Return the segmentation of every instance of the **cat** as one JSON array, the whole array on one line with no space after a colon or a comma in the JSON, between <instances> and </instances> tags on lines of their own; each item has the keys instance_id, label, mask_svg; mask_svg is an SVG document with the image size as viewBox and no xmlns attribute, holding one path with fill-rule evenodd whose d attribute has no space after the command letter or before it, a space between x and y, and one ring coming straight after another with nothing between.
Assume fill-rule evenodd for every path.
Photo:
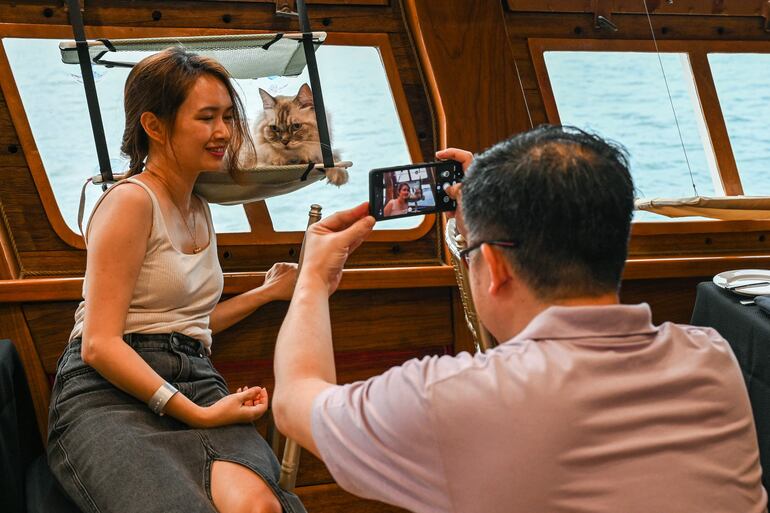
<instances>
[{"instance_id":1,"label":"cat","mask_svg":"<svg viewBox=\"0 0 770 513\"><path fill-rule=\"evenodd\" d=\"M258 89L263 103L263 109L253 126L252 131L256 152L256 165L285 165L314 162L321 164L323 161L311 88L305 82L294 97L288 96L273 96L263 89ZM341 168L326 169L326 177L329 182L339 187L348 181L348 172ZM333 157L336 162L339 157L335 151Z\"/></svg>"}]
</instances>

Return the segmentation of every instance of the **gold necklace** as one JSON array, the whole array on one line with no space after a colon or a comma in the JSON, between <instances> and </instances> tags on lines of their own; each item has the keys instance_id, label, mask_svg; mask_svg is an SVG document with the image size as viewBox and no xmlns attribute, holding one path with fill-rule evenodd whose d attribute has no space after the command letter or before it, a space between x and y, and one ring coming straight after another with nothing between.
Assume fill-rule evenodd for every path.
<instances>
[{"instance_id":1,"label":"gold necklace","mask_svg":"<svg viewBox=\"0 0 770 513\"><path fill-rule=\"evenodd\" d=\"M180 207L175 202L172 197L169 189L164 182L160 181L161 184L167 192L169 197L169 201L174 205L180 215L193 243L193 254L198 254L204 249L198 245L195 235L196 231L196 216L193 211L193 226L191 230L186 217L182 212ZM193 206L191 198L190 211L192 211ZM144 169L148 169L146 165Z\"/></svg>"},{"instance_id":2,"label":"gold necklace","mask_svg":"<svg viewBox=\"0 0 770 513\"><path fill-rule=\"evenodd\" d=\"M193 215L192 231L191 230L186 217L183 214L179 206L171 199L171 202L176 208L183 220L185 226L192 240L193 244L193 254L197 254L202 251L203 248L199 247L197 240L195 236L196 230L196 217L195 212L192 212L192 202L191 200L190 206L190 210Z\"/></svg>"}]
</instances>

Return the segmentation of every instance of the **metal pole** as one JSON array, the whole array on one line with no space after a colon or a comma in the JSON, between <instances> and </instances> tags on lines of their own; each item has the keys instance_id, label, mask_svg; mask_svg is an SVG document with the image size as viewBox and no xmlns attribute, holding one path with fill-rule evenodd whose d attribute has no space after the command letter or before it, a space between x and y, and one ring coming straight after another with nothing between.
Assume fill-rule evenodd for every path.
<instances>
[{"instance_id":1,"label":"metal pole","mask_svg":"<svg viewBox=\"0 0 770 513\"><path fill-rule=\"evenodd\" d=\"M294 440L287 438L282 459L279 485L283 490L291 491L295 488L301 452L301 447ZM321 220L322 215L321 213L322 207L317 204L312 204L308 216L308 228L313 224ZM304 239L303 241L298 262L298 274L301 269L304 256Z\"/></svg>"}]
</instances>

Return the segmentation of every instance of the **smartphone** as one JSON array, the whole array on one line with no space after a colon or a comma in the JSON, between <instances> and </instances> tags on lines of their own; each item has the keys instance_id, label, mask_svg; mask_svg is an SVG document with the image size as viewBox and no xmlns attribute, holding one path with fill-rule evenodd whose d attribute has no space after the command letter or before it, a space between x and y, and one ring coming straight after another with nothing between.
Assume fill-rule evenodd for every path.
<instances>
[{"instance_id":1,"label":"smartphone","mask_svg":"<svg viewBox=\"0 0 770 513\"><path fill-rule=\"evenodd\" d=\"M369 172L370 214L377 220L383 220L455 210L457 205L455 201L446 194L445 189L462 181L463 175L462 165L453 159L434 162L374 169Z\"/></svg>"}]
</instances>

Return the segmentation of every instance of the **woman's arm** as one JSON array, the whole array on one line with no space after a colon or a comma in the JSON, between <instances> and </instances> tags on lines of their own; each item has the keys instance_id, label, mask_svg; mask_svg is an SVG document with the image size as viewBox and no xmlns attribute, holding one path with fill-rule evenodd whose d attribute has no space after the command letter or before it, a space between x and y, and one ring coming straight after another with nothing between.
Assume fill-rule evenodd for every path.
<instances>
[{"instance_id":1,"label":"woman's arm","mask_svg":"<svg viewBox=\"0 0 770 513\"><path fill-rule=\"evenodd\" d=\"M214 334L223 331L241 320L260 307L269 302L279 300L287 300L291 299L296 279L297 265L292 263L275 263L267 273L263 285L217 304L210 316L210 328Z\"/></svg>"},{"instance_id":2,"label":"woman's arm","mask_svg":"<svg viewBox=\"0 0 770 513\"><path fill-rule=\"evenodd\" d=\"M110 193L95 212L89 225L86 279L87 285L83 339L81 354L84 362L91 366L112 384L143 402L147 402L164 381L122 338L128 309L147 248L147 242L152 226L152 203L146 192L136 185L125 184ZM256 406L243 406L244 399L240 402L232 395L209 408L201 408L178 392L167 404L165 411L177 419L197 428L252 420L260 415L255 413ZM260 394L256 387L242 393L250 399ZM118 229L114 223L115 219L121 219Z\"/></svg>"},{"instance_id":3,"label":"woman's arm","mask_svg":"<svg viewBox=\"0 0 770 513\"><path fill-rule=\"evenodd\" d=\"M392 214L393 206L395 200L389 200L383 210L383 215L385 216L389 216Z\"/></svg>"}]
</instances>

